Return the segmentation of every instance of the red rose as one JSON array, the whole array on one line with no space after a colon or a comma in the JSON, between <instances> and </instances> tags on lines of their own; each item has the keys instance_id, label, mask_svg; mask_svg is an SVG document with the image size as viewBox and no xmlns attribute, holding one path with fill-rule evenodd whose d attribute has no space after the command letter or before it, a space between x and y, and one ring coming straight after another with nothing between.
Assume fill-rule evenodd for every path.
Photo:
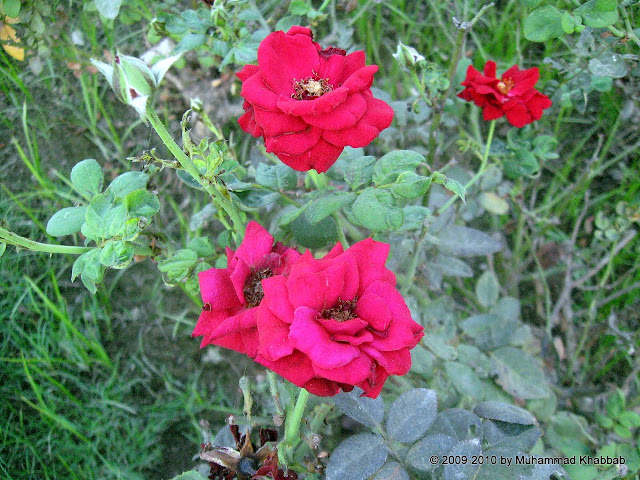
<instances>
[{"instance_id":1,"label":"red rose","mask_svg":"<svg viewBox=\"0 0 640 480\"><path fill-rule=\"evenodd\" d=\"M256 327L256 319L257 307L264 296L261 284L262 279L287 272L291 265L301 254L294 249L285 247L280 241L274 245L274 239L266 230L257 223L252 221L248 224L242 244L235 252L227 247L228 266L224 269L213 268L199 273L199 282L204 306L192 336L204 336L201 347L211 344L220 346L255 357L258 349L258 335Z\"/></svg>"},{"instance_id":2,"label":"red rose","mask_svg":"<svg viewBox=\"0 0 640 480\"><path fill-rule=\"evenodd\" d=\"M366 66L364 51L357 51L348 55L344 50L331 47L324 49L312 39L311 30L295 25L286 34L282 31L273 32L264 39L258 50L258 66L248 64L237 75L243 83L241 95L245 100L244 105L245 113L238 121L243 130L256 137L263 136L267 151L275 154L286 164L298 171L316 170L324 173L337 159L345 146L362 147L367 145L392 123L393 109L383 101L374 98L370 90L375 72L379 69L376 65Z\"/></svg>"},{"instance_id":3,"label":"red rose","mask_svg":"<svg viewBox=\"0 0 640 480\"><path fill-rule=\"evenodd\" d=\"M407 373L411 365L410 349L416 346L423 334L423 328L412 319L409 309L395 286L395 275L384 266L390 246L367 238L343 252L339 243L324 259L317 260L307 251L293 265L288 276L275 276L262 281L265 297L257 311L259 346L255 361L273 370L293 383L319 396L333 396L341 390L350 391L355 386L362 388L367 396L377 398L388 375L402 375Z\"/></svg>"},{"instance_id":4,"label":"red rose","mask_svg":"<svg viewBox=\"0 0 640 480\"><path fill-rule=\"evenodd\" d=\"M537 91L534 87L539 78L539 71L537 67L520 71L516 64L505 72L499 80L496 76L496 62L488 61L484 68L484 75L470 65L467 70L466 80L460 85L467 87L456 96L468 101L472 101L478 106L482 108L484 120L494 120L506 115L508 121L514 126L519 128L541 118L544 109L549 108L552 104L549 98Z\"/></svg>"}]
</instances>

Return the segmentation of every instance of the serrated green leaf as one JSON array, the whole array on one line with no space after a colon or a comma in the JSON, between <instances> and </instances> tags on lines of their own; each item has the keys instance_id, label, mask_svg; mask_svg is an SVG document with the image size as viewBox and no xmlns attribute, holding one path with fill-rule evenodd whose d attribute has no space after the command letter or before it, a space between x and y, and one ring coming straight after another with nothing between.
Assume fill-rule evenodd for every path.
<instances>
[{"instance_id":1,"label":"serrated green leaf","mask_svg":"<svg viewBox=\"0 0 640 480\"><path fill-rule=\"evenodd\" d=\"M373 172L372 179L376 185L384 185L394 183L402 172L409 171L413 171L425 161L424 157L416 152L408 150L396 150L387 154L380 158L373 168Z\"/></svg>"},{"instance_id":2,"label":"serrated green leaf","mask_svg":"<svg viewBox=\"0 0 640 480\"><path fill-rule=\"evenodd\" d=\"M311 201L307 205L305 211L305 217L310 224L314 225L328 217L341 208L352 203L356 199L357 195L352 192L331 191L325 195Z\"/></svg>"},{"instance_id":3,"label":"serrated green leaf","mask_svg":"<svg viewBox=\"0 0 640 480\"><path fill-rule=\"evenodd\" d=\"M484 232L467 227L451 224L441 230L437 234L438 244L442 249L447 250L453 254L459 256L467 256L486 255L498 252L502 248L501 244L496 241Z\"/></svg>"},{"instance_id":4,"label":"serrated green leaf","mask_svg":"<svg viewBox=\"0 0 640 480\"><path fill-rule=\"evenodd\" d=\"M395 183L390 186L389 189L396 197L413 199L424 196L428 190L431 183L431 178L419 175L412 171L405 171L399 175Z\"/></svg>"},{"instance_id":5,"label":"serrated green leaf","mask_svg":"<svg viewBox=\"0 0 640 480\"><path fill-rule=\"evenodd\" d=\"M615 8L609 11L600 10L597 8L598 0L589 0L573 11L574 14L580 15L585 26L593 28L605 28L617 22L619 17L617 9Z\"/></svg>"},{"instance_id":6,"label":"serrated green leaf","mask_svg":"<svg viewBox=\"0 0 640 480\"><path fill-rule=\"evenodd\" d=\"M193 50L201 46L205 45L208 37L205 33L196 33L192 32L185 35L180 41L173 51L173 54L178 54Z\"/></svg>"},{"instance_id":7,"label":"serrated green leaf","mask_svg":"<svg viewBox=\"0 0 640 480\"><path fill-rule=\"evenodd\" d=\"M297 176L295 171L286 165L279 165L271 166L260 162L257 169L255 178L257 183L269 189L281 192L295 188L297 184Z\"/></svg>"},{"instance_id":8,"label":"serrated green leaf","mask_svg":"<svg viewBox=\"0 0 640 480\"><path fill-rule=\"evenodd\" d=\"M329 459L326 470L326 480L363 480L369 477L377 471L386 461L388 454L388 449L381 436L373 433L363 433L349 437L339 444L332 453Z\"/></svg>"},{"instance_id":9,"label":"serrated green leaf","mask_svg":"<svg viewBox=\"0 0 640 480\"><path fill-rule=\"evenodd\" d=\"M544 42L551 39L560 37L565 34L562 22L563 16L563 12L551 5L546 5L536 9L527 16L524 22L524 35L526 39L536 42Z\"/></svg>"},{"instance_id":10,"label":"serrated green leaf","mask_svg":"<svg viewBox=\"0 0 640 480\"><path fill-rule=\"evenodd\" d=\"M89 198L93 197L101 191L103 180L103 175L102 168L95 159L85 159L74 166L70 175L71 181L73 185L84 197Z\"/></svg>"},{"instance_id":11,"label":"serrated green leaf","mask_svg":"<svg viewBox=\"0 0 640 480\"><path fill-rule=\"evenodd\" d=\"M215 252L215 247L211 241L208 237L197 237L189 241L187 245L188 249L195 251L198 257L206 257L211 255ZM230 232L225 230L222 234L226 234L230 239Z\"/></svg>"},{"instance_id":12,"label":"serrated green leaf","mask_svg":"<svg viewBox=\"0 0 640 480\"><path fill-rule=\"evenodd\" d=\"M2 9L5 14L9 17L16 18L19 16L21 4L20 0L3 0L2 5Z\"/></svg>"},{"instance_id":13,"label":"serrated green leaf","mask_svg":"<svg viewBox=\"0 0 640 480\"><path fill-rule=\"evenodd\" d=\"M410 476L402 467L398 462L387 462L370 480L410 480Z\"/></svg>"},{"instance_id":14,"label":"serrated green leaf","mask_svg":"<svg viewBox=\"0 0 640 480\"><path fill-rule=\"evenodd\" d=\"M2 256L6 250L6 248L7 244L3 242L0 242L0 257L2 257Z\"/></svg>"},{"instance_id":15,"label":"serrated green leaf","mask_svg":"<svg viewBox=\"0 0 640 480\"><path fill-rule=\"evenodd\" d=\"M494 314L482 314L470 317L462 322L461 326L463 330L467 335L475 340L475 345L479 348L485 351L508 345L514 334L521 325L517 318L502 318Z\"/></svg>"},{"instance_id":16,"label":"serrated green leaf","mask_svg":"<svg viewBox=\"0 0 640 480\"><path fill-rule=\"evenodd\" d=\"M442 461L442 457L448 454L457 442L456 438L440 433L432 435L427 435L411 447L406 456L406 462L412 467L420 471L429 472L440 466ZM432 461L434 457L438 458L437 462Z\"/></svg>"},{"instance_id":17,"label":"serrated green leaf","mask_svg":"<svg viewBox=\"0 0 640 480\"><path fill-rule=\"evenodd\" d=\"M492 271L488 270L481 275L476 284L475 291L478 301L486 308L495 305L499 297L500 290L500 286L496 277Z\"/></svg>"},{"instance_id":18,"label":"serrated green leaf","mask_svg":"<svg viewBox=\"0 0 640 480\"><path fill-rule=\"evenodd\" d=\"M277 201L279 194L263 188L257 189L257 187L242 191L233 191L231 195L238 199L240 203L249 209L257 209L265 206Z\"/></svg>"},{"instance_id":19,"label":"serrated green leaf","mask_svg":"<svg viewBox=\"0 0 640 480\"><path fill-rule=\"evenodd\" d=\"M106 18L112 20L116 18L119 12L123 0L94 0L95 5L99 13Z\"/></svg>"},{"instance_id":20,"label":"serrated green leaf","mask_svg":"<svg viewBox=\"0 0 640 480\"><path fill-rule=\"evenodd\" d=\"M83 283L88 290L94 294L97 292L97 285L103 280L105 268L100 262L101 249L96 248L85 253L78 257L74 263L72 270L72 282L79 274Z\"/></svg>"},{"instance_id":21,"label":"serrated green leaf","mask_svg":"<svg viewBox=\"0 0 640 480\"><path fill-rule=\"evenodd\" d=\"M300 245L309 248L321 248L336 242L338 240L337 225L335 221L332 217L328 217L314 225L310 224L303 214L291 222L289 226L290 230L293 235L296 242Z\"/></svg>"},{"instance_id":22,"label":"serrated green leaf","mask_svg":"<svg viewBox=\"0 0 640 480\"><path fill-rule=\"evenodd\" d=\"M96 239L101 238L110 238L114 236L121 235L124 231L127 218L127 211L122 199L115 199L110 192L97 195L93 198L86 211L85 224L82 230L83 234L92 234L88 238Z\"/></svg>"},{"instance_id":23,"label":"serrated green leaf","mask_svg":"<svg viewBox=\"0 0 640 480\"><path fill-rule=\"evenodd\" d=\"M495 380L504 390L518 398L527 399L537 399L546 397L550 394L548 385L543 372L536 359L522 350L511 347L503 347L491 353L491 358L492 372L499 377Z\"/></svg>"},{"instance_id":24,"label":"serrated green leaf","mask_svg":"<svg viewBox=\"0 0 640 480\"><path fill-rule=\"evenodd\" d=\"M344 171L344 180L350 185L351 189L355 190L363 186L370 184L372 180L373 171L373 167L376 161L375 157L371 156L363 156L349 161Z\"/></svg>"},{"instance_id":25,"label":"serrated green leaf","mask_svg":"<svg viewBox=\"0 0 640 480\"><path fill-rule=\"evenodd\" d=\"M452 408L439 413L427 433L429 435L442 434L453 437L458 441L473 438L477 438L481 433L482 424L480 418L471 412L460 408Z\"/></svg>"},{"instance_id":26,"label":"serrated green leaf","mask_svg":"<svg viewBox=\"0 0 640 480\"><path fill-rule=\"evenodd\" d=\"M614 10L617 8L618 4L618 0L596 0L595 6L594 8L599 11L605 12Z\"/></svg>"},{"instance_id":27,"label":"serrated green leaf","mask_svg":"<svg viewBox=\"0 0 640 480\"><path fill-rule=\"evenodd\" d=\"M422 388L417 388L404 393L392 404L387 415L386 430L390 437L400 442L409 443L413 442L422 436L428 429L435 419L437 414L437 401L435 391Z\"/></svg>"},{"instance_id":28,"label":"serrated green leaf","mask_svg":"<svg viewBox=\"0 0 640 480\"><path fill-rule=\"evenodd\" d=\"M355 387L351 392L343 392L333 397L335 403L341 411L353 419L362 424L373 429L378 427L381 423L384 415L384 403L381 396L375 399L360 396L363 391L359 387Z\"/></svg>"},{"instance_id":29,"label":"serrated green leaf","mask_svg":"<svg viewBox=\"0 0 640 480\"><path fill-rule=\"evenodd\" d=\"M373 231L385 231L396 230L400 228L404 221L404 215L403 210L395 206L395 202L393 196L389 191L370 187L364 190L355 201L351 209L353 216L359 224Z\"/></svg>"},{"instance_id":30,"label":"serrated green leaf","mask_svg":"<svg viewBox=\"0 0 640 480\"><path fill-rule=\"evenodd\" d=\"M473 411L478 417L504 422L523 425L534 425L537 423L535 417L525 409L512 405L494 401L487 401L477 404Z\"/></svg>"},{"instance_id":31,"label":"serrated green leaf","mask_svg":"<svg viewBox=\"0 0 640 480\"><path fill-rule=\"evenodd\" d=\"M445 362L444 365L447 377L451 382L455 388L461 395L465 395L469 397L479 399L483 398L483 385L477 374L467 365L457 362Z\"/></svg>"},{"instance_id":32,"label":"serrated green leaf","mask_svg":"<svg viewBox=\"0 0 640 480\"><path fill-rule=\"evenodd\" d=\"M105 266L116 269L122 269L129 265L129 263L133 260L134 252L134 248L132 244L124 241L110 241L105 244L101 250L100 259L100 263Z\"/></svg>"},{"instance_id":33,"label":"serrated green leaf","mask_svg":"<svg viewBox=\"0 0 640 480\"><path fill-rule=\"evenodd\" d=\"M159 201L156 195L145 189L140 189L131 192L125 196L124 202L130 218L138 218L142 217L150 219L159 211L160 207Z\"/></svg>"},{"instance_id":34,"label":"serrated green leaf","mask_svg":"<svg viewBox=\"0 0 640 480\"><path fill-rule=\"evenodd\" d=\"M288 10L290 14L295 15L305 15L311 11L312 7L304 0L292 0L289 6Z\"/></svg>"},{"instance_id":35,"label":"serrated green leaf","mask_svg":"<svg viewBox=\"0 0 640 480\"><path fill-rule=\"evenodd\" d=\"M476 478L481 465L471 461L466 462L452 462L444 465L444 480L472 479ZM470 459L479 457L482 453L482 451L479 439L472 439L460 442L453 447L449 453L450 456Z\"/></svg>"},{"instance_id":36,"label":"serrated green leaf","mask_svg":"<svg viewBox=\"0 0 640 480\"><path fill-rule=\"evenodd\" d=\"M176 174L179 179L190 187L195 189L202 190L202 187L199 182L195 179L188 173L181 169L176 171Z\"/></svg>"},{"instance_id":37,"label":"serrated green leaf","mask_svg":"<svg viewBox=\"0 0 640 480\"><path fill-rule=\"evenodd\" d=\"M77 207L70 207L64 208L55 213L48 222L46 228L47 234L58 237L72 234L80 231L85 219L87 206L79 206Z\"/></svg>"},{"instance_id":38,"label":"serrated green leaf","mask_svg":"<svg viewBox=\"0 0 640 480\"><path fill-rule=\"evenodd\" d=\"M198 255L194 250L188 249L181 249L170 257L159 262L158 263L158 269L162 272L166 274L167 278L170 282L179 282L185 279L188 274L198 261Z\"/></svg>"},{"instance_id":39,"label":"serrated green leaf","mask_svg":"<svg viewBox=\"0 0 640 480\"><path fill-rule=\"evenodd\" d=\"M489 212L498 215L503 215L509 212L509 204L502 198L495 193L491 192L482 192L479 197L479 201L483 208L484 208Z\"/></svg>"},{"instance_id":40,"label":"serrated green leaf","mask_svg":"<svg viewBox=\"0 0 640 480\"><path fill-rule=\"evenodd\" d=\"M207 480L207 477L205 477L198 472L191 470L193 471L188 471L181 474L177 476L170 480Z\"/></svg>"},{"instance_id":41,"label":"serrated green leaf","mask_svg":"<svg viewBox=\"0 0 640 480\"><path fill-rule=\"evenodd\" d=\"M120 175L113 180L107 189L113 193L117 197L123 198L135 190L145 189L148 179L148 174L142 172L130 171L132 172L127 172Z\"/></svg>"}]
</instances>

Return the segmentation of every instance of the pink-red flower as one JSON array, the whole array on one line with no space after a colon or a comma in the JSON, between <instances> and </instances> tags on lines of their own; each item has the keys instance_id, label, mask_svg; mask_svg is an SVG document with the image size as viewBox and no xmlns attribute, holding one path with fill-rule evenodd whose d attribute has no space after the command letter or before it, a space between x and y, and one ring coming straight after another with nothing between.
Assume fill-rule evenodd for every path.
<instances>
[{"instance_id":1,"label":"pink-red flower","mask_svg":"<svg viewBox=\"0 0 640 480\"><path fill-rule=\"evenodd\" d=\"M466 88L457 96L467 101L471 101L482 108L484 120L494 120L506 115L508 121L514 126L520 128L541 118L544 109L549 108L552 104L551 100L534 88L539 78L539 71L537 67L520 71L517 65L510 68L498 79L496 75L496 62L488 61L485 66L483 74L470 65L467 70L465 81L460 84Z\"/></svg>"},{"instance_id":2,"label":"pink-red flower","mask_svg":"<svg viewBox=\"0 0 640 480\"><path fill-rule=\"evenodd\" d=\"M264 296L261 283L262 279L287 273L292 264L301 254L294 249L286 247L280 242L274 243L274 238L259 224L253 221L248 224L243 242L235 252L227 247L227 268L223 269L213 268L199 273L199 282L204 306L192 336L203 336L201 347L211 344L221 346L255 358L258 350L257 307Z\"/></svg>"},{"instance_id":3,"label":"pink-red flower","mask_svg":"<svg viewBox=\"0 0 640 480\"><path fill-rule=\"evenodd\" d=\"M335 162L345 146L360 147L367 145L392 123L393 109L383 101L374 98L370 90L377 65L365 66L365 52L357 51L347 55L344 50L331 47L324 49L312 39L311 30L295 25L286 34L282 31L273 32L264 39L258 50L258 65L247 65L237 75L243 83L241 95L244 99L245 114L238 120L241 128L255 137L263 136L267 150L295 170L304 171L313 169L323 173Z\"/></svg>"},{"instance_id":4,"label":"pink-red flower","mask_svg":"<svg viewBox=\"0 0 640 480\"><path fill-rule=\"evenodd\" d=\"M402 375L407 373L411 365L410 349L416 346L423 334L423 327L414 321L401 295L395 287L396 277L385 265L390 245L367 239L344 251L339 243L322 259L316 261L308 251L296 261L287 276L274 276L262 281L265 296L258 310L258 354L255 361L273 370L293 383L319 396L333 396L342 390L349 391L355 386L362 388L365 396L376 398L389 375Z\"/></svg>"}]
</instances>

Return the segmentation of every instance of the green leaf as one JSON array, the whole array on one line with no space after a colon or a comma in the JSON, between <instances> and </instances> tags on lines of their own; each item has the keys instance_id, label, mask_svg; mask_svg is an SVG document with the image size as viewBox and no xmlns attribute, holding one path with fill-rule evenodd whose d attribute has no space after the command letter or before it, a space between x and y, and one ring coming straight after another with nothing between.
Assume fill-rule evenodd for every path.
<instances>
[{"instance_id":1,"label":"green leaf","mask_svg":"<svg viewBox=\"0 0 640 480\"><path fill-rule=\"evenodd\" d=\"M611 11L617 9L618 4L618 0L596 0L594 9L599 11L606 12Z\"/></svg>"},{"instance_id":2,"label":"green leaf","mask_svg":"<svg viewBox=\"0 0 640 480\"><path fill-rule=\"evenodd\" d=\"M106 18L112 20L116 18L119 12L123 0L94 0L95 5L100 14Z\"/></svg>"},{"instance_id":3,"label":"green leaf","mask_svg":"<svg viewBox=\"0 0 640 480\"><path fill-rule=\"evenodd\" d=\"M173 54L177 54L182 53L193 50L201 46L205 45L208 37L205 33L193 33L193 32L185 35L180 41L173 51Z\"/></svg>"},{"instance_id":4,"label":"green leaf","mask_svg":"<svg viewBox=\"0 0 640 480\"><path fill-rule=\"evenodd\" d=\"M424 224L425 220L431 215L431 211L429 208L417 205L410 205L403 208L404 221L402 227L398 230L402 231L413 230L421 229Z\"/></svg>"},{"instance_id":5,"label":"green leaf","mask_svg":"<svg viewBox=\"0 0 640 480\"><path fill-rule=\"evenodd\" d=\"M388 454L388 449L382 437L379 435L371 433L362 433L350 437L339 444L332 453L329 459L326 470L326 480L363 480L369 477L377 471L386 461Z\"/></svg>"},{"instance_id":6,"label":"green leaf","mask_svg":"<svg viewBox=\"0 0 640 480\"><path fill-rule=\"evenodd\" d=\"M349 161L344 171L344 179L350 186L353 191L363 186L366 186L371 183L372 179L374 162L376 162L375 157L371 156L364 156Z\"/></svg>"},{"instance_id":7,"label":"green leaf","mask_svg":"<svg viewBox=\"0 0 640 480\"><path fill-rule=\"evenodd\" d=\"M534 425L537 423L535 417L528 411L519 407L512 405L494 401L486 401L478 404L473 411L476 415L482 418L523 425Z\"/></svg>"},{"instance_id":8,"label":"green leaf","mask_svg":"<svg viewBox=\"0 0 640 480\"><path fill-rule=\"evenodd\" d=\"M47 234L58 237L72 234L80 231L81 228L85 221L87 206L79 206L77 207L70 207L64 208L55 213L48 222L46 228Z\"/></svg>"},{"instance_id":9,"label":"green leaf","mask_svg":"<svg viewBox=\"0 0 640 480\"><path fill-rule=\"evenodd\" d=\"M116 269L122 269L129 265L129 263L133 260L134 252L134 248L132 244L124 241L108 241L101 250L100 258L100 262L102 265Z\"/></svg>"},{"instance_id":10,"label":"green leaf","mask_svg":"<svg viewBox=\"0 0 640 480\"><path fill-rule=\"evenodd\" d=\"M304 0L292 0L289 6L288 10L290 14L295 15L305 15L314 9Z\"/></svg>"},{"instance_id":11,"label":"green leaf","mask_svg":"<svg viewBox=\"0 0 640 480\"><path fill-rule=\"evenodd\" d=\"M480 464L475 464L471 461L466 462L452 462L444 465L444 480L470 479L475 479L481 466ZM449 453L450 456L470 459L479 457L482 453L481 447L479 439L475 438L460 442L451 449Z\"/></svg>"},{"instance_id":12,"label":"green leaf","mask_svg":"<svg viewBox=\"0 0 640 480\"><path fill-rule=\"evenodd\" d=\"M377 428L381 424L384 414L384 403L381 396L375 399L359 396L364 392L359 387L355 387L351 392L343 392L333 397L334 402L342 412L354 420L364 425L373 429Z\"/></svg>"},{"instance_id":13,"label":"green leaf","mask_svg":"<svg viewBox=\"0 0 640 480\"><path fill-rule=\"evenodd\" d=\"M114 236L122 234L125 228L125 223L127 219L127 209L121 199L116 199L109 193L103 193L95 196L87 208L85 222L82 231L87 237L95 240L101 238L110 238Z\"/></svg>"},{"instance_id":14,"label":"green leaf","mask_svg":"<svg viewBox=\"0 0 640 480\"><path fill-rule=\"evenodd\" d=\"M159 211L160 207L159 201L156 195L145 189L138 189L126 195L124 202L128 210L129 218L138 218L142 217L150 219Z\"/></svg>"},{"instance_id":15,"label":"green leaf","mask_svg":"<svg viewBox=\"0 0 640 480\"><path fill-rule=\"evenodd\" d=\"M538 172L540 168L538 160L532 152L528 150L518 150L513 157L507 158L504 162L505 175L512 179L517 179L523 176L527 176L532 175Z\"/></svg>"},{"instance_id":16,"label":"green leaf","mask_svg":"<svg viewBox=\"0 0 640 480\"><path fill-rule=\"evenodd\" d=\"M78 257L74 263L72 270L72 282L79 274L83 283L88 290L94 294L97 292L97 285L103 280L105 268L100 261L101 249L96 248L85 253Z\"/></svg>"},{"instance_id":17,"label":"green leaf","mask_svg":"<svg viewBox=\"0 0 640 480\"><path fill-rule=\"evenodd\" d=\"M441 433L426 436L411 447L406 456L406 462L412 467L418 470L427 472L432 471L436 468L441 465L442 457L448 454L453 447L457 442L455 438ZM431 461L433 457L437 457L439 461L435 462Z\"/></svg>"},{"instance_id":18,"label":"green leaf","mask_svg":"<svg viewBox=\"0 0 640 480\"><path fill-rule=\"evenodd\" d=\"M619 389L618 389L607 398L606 409L609 416L613 418L617 418L625 409L625 396L623 392Z\"/></svg>"},{"instance_id":19,"label":"green leaf","mask_svg":"<svg viewBox=\"0 0 640 480\"><path fill-rule=\"evenodd\" d=\"M451 224L446 227L437 233L438 245L442 248L458 256L467 256L486 255L498 252L502 249L502 245L486 234L478 230L462 226Z\"/></svg>"},{"instance_id":20,"label":"green leaf","mask_svg":"<svg viewBox=\"0 0 640 480\"><path fill-rule=\"evenodd\" d=\"M102 169L95 159L85 159L74 166L71 172L70 178L73 185L84 197L92 197L99 193L101 189L103 181L103 176Z\"/></svg>"},{"instance_id":21,"label":"green leaf","mask_svg":"<svg viewBox=\"0 0 640 480\"><path fill-rule=\"evenodd\" d=\"M416 388L400 395L391 406L387 415L386 430L389 436L395 440L406 443L414 442L426 432L435 419L437 414L437 401L435 391L422 388Z\"/></svg>"},{"instance_id":22,"label":"green leaf","mask_svg":"<svg viewBox=\"0 0 640 480\"><path fill-rule=\"evenodd\" d=\"M409 474L403 469L401 465L397 462L390 461L385 464L372 478L372 480L410 480Z\"/></svg>"},{"instance_id":23,"label":"green leaf","mask_svg":"<svg viewBox=\"0 0 640 480\"><path fill-rule=\"evenodd\" d=\"M198 255L194 250L188 249L180 249L175 254L168 258L158 262L158 268L161 272L165 273L169 282L179 282L185 279L188 274L198 261Z\"/></svg>"},{"instance_id":24,"label":"green leaf","mask_svg":"<svg viewBox=\"0 0 640 480\"><path fill-rule=\"evenodd\" d=\"M628 67L621 55L608 51L595 58L590 59L589 64L589 70L593 75L602 77L621 78L627 75L628 71Z\"/></svg>"},{"instance_id":25,"label":"green leaf","mask_svg":"<svg viewBox=\"0 0 640 480\"><path fill-rule=\"evenodd\" d=\"M333 243L338 240L337 226L335 220L331 217L327 217L314 225L310 224L305 215L301 215L291 222L289 227L292 233L294 238L299 245L309 248L321 248Z\"/></svg>"},{"instance_id":26,"label":"green leaf","mask_svg":"<svg viewBox=\"0 0 640 480\"><path fill-rule=\"evenodd\" d=\"M195 251L198 257L207 257L213 254L215 250L215 246L212 244L211 240L207 237L197 237L189 241L187 245L188 249ZM230 238L230 232L225 230L221 235L225 234Z\"/></svg>"},{"instance_id":27,"label":"green leaf","mask_svg":"<svg viewBox=\"0 0 640 480\"><path fill-rule=\"evenodd\" d=\"M499 297L500 290L500 286L496 277L492 271L488 270L481 275L476 284L475 291L478 301L486 308L495 305Z\"/></svg>"},{"instance_id":28,"label":"green leaf","mask_svg":"<svg viewBox=\"0 0 640 480\"><path fill-rule=\"evenodd\" d=\"M327 194L309 202L306 207L305 212L305 217L311 225L315 225L343 207L350 204L355 200L357 196L355 193L351 192L329 191Z\"/></svg>"},{"instance_id":29,"label":"green leaf","mask_svg":"<svg viewBox=\"0 0 640 480\"><path fill-rule=\"evenodd\" d=\"M483 398L483 384L477 374L468 366L464 364L456 362L445 362L444 365L447 378L451 381L456 390L462 395L465 395L471 398Z\"/></svg>"},{"instance_id":30,"label":"green leaf","mask_svg":"<svg viewBox=\"0 0 640 480\"><path fill-rule=\"evenodd\" d=\"M370 187L362 192L355 201L352 207L352 214L356 221L361 225L373 231L382 231L397 230L403 225L404 219L404 215L403 210L395 206L393 195L389 191Z\"/></svg>"},{"instance_id":31,"label":"green leaf","mask_svg":"<svg viewBox=\"0 0 640 480\"><path fill-rule=\"evenodd\" d=\"M184 170L181 169L176 171L176 174L179 179L184 183L193 188L200 190L202 190L202 187L199 182L195 179L188 173Z\"/></svg>"},{"instance_id":32,"label":"green leaf","mask_svg":"<svg viewBox=\"0 0 640 480\"><path fill-rule=\"evenodd\" d=\"M640 427L640 415L633 411L624 411L619 415L617 419L620 424L624 427L631 429L635 428Z\"/></svg>"},{"instance_id":33,"label":"green leaf","mask_svg":"<svg viewBox=\"0 0 640 480\"><path fill-rule=\"evenodd\" d=\"M395 182L401 173L407 171L413 171L426 160L424 157L416 152L408 150L395 150L385 155L374 165L372 178L376 185L384 185Z\"/></svg>"},{"instance_id":34,"label":"green leaf","mask_svg":"<svg viewBox=\"0 0 640 480\"><path fill-rule=\"evenodd\" d=\"M293 189L296 187L298 178L294 170L288 166L283 164L281 165L270 166L261 162L257 169L255 178L257 183L269 189L281 192Z\"/></svg>"},{"instance_id":35,"label":"green leaf","mask_svg":"<svg viewBox=\"0 0 640 480\"><path fill-rule=\"evenodd\" d=\"M419 175L412 171L405 171L400 174L395 183L388 188L396 197L413 199L424 196L428 190L431 183L431 178Z\"/></svg>"},{"instance_id":36,"label":"green leaf","mask_svg":"<svg viewBox=\"0 0 640 480\"><path fill-rule=\"evenodd\" d=\"M511 347L503 347L491 353L492 372L499 377L495 380L504 390L521 399L537 399L549 396L549 389L543 372L536 359L522 350Z\"/></svg>"},{"instance_id":37,"label":"green leaf","mask_svg":"<svg viewBox=\"0 0 640 480\"><path fill-rule=\"evenodd\" d=\"M534 8L543 0L523 0L527 8Z\"/></svg>"},{"instance_id":38,"label":"green leaf","mask_svg":"<svg viewBox=\"0 0 640 480\"><path fill-rule=\"evenodd\" d=\"M5 14L9 17L15 18L19 16L20 9L21 5L20 0L3 0L2 4L2 8Z\"/></svg>"},{"instance_id":39,"label":"green leaf","mask_svg":"<svg viewBox=\"0 0 640 480\"><path fill-rule=\"evenodd\" d=\"M473 413L463 409L455 408L439 413L428 432L429 435L442 434L452 437L459 441L472 438L476 438L481 434L482 424L480 419Z\"/></svg>"},{"instance_id":40,"label":"green leaf","mask_svg":"<svg viewBox=\"0 0 640 480\"><path fill-rule=\"evenodd\" d=\"M565 34L571 34L575 31L577 23L575 18L569 11L564 11L562 17L561 21L561 25L563 30Z\"/></svg>"},{"instance_id":41,"label":"green leaf","mask_svg":"<svg viewBox=\"0 0 640 480\"><path fill-rule=\"evenodd\" d=\"M6 250L6 243L2 242L0 242L0 257L2 257L2 256Z\"/></svg>"},{"instance_id":42,"label":"green leaf","mask_svg":"<svg viewBox=\"0 0 640 480\"><path fill-rule=\"evenodd\" d=\"M503 318L494 314L482 314L469 317L461 323L461 327L467 335L475 340L475 345L479 348L486 351L508 345L515 333L522 324L517 318Z\"/></svg>"},{"instance_id":43,"label":"green leaf","mask_svg":"<svg viewBox=\"0 0 640 480\"><path fill-rule=\"evenodd\" d=\"M598 0L590 0L573 11L574 14L580 15L585 25L592 28L605 28L612 25L618 21L618 12L615 8L610 11L606 11L598 9Z\"/></svg>"},{"instance_id":44,"label":"green leaf","mask_svg":"<svg viewBox=\"0 0 640 480\"><path fill-rule=\"evenodd\" d=\"M130 171L132 172L127 172L120 175L113 180L107 189L113 193L117 197L123 198L135 190L145 189L148 179L148 174L142 172Z\"/></svg>"},{"instance_id":45,"label":"green leaf","mask_svg":"<svg viewBox=\"0 0 640 480\"><path fill-rule=\"evenodd\" d=\"M553 38L558 38L564 35L563 25L562 27L563 12L551 5L546 5L536 9L528 15L524 22L524 35L528 40L536 42L544 42Z\"/></svg>"}]
</instances>

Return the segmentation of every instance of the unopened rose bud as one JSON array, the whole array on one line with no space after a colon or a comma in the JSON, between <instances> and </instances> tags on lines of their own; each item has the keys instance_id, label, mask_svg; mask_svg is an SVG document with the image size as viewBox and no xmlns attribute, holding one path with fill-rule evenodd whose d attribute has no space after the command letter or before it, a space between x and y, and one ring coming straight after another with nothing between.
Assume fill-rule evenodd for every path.
<instances>
[{"instance_id":1,"label":"unopened rose bud","mask_svg":"<svg viewBox=\"0 0 640 480\"><path fill-rule=\"evenodd\" d=\"M399 43L396 52L393 56L397 60L400 65L407 67L413 67L425 61L425 57L420 54L412 47Z\"/></svg>"},{"instance_id":2,"label":"unopened rose bud","mask_svg":"<svg viewBox=\"0 0 640 480\"><path fill-rule=\"evenodd\" d=\"M173 56L163 59L150 68L140 59L122 54L117 52L111 65L92 59L93 64L106 78L120 101L135 108L141 118L145 121L147 114L147 108L152 100L165 73L181 55Z\"/></svg>"}]
</instances>

